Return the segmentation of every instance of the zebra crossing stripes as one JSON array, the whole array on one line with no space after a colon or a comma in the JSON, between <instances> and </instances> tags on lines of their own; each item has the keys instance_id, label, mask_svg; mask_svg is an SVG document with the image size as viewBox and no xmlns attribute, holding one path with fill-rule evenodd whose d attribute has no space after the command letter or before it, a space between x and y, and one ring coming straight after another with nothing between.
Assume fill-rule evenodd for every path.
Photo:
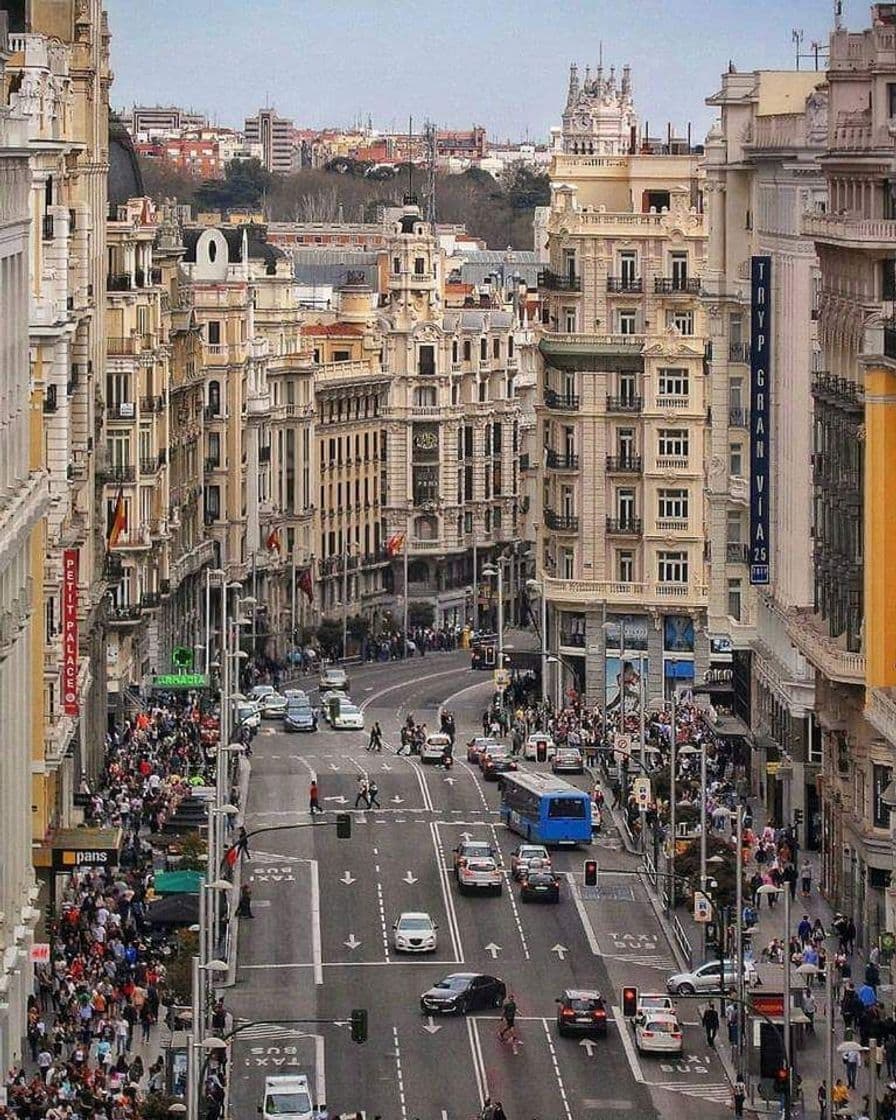
<instances>
[{"instance_id":1,"label":"zebra crossing stripes","mask_svg":"<svg viewBox=\"0 0 896 1120\"><path fill-rule=\"evenodd\" d=\"M241 1030L234 1036L235 1041L272 1040L288 1041L298 1039L313 1037L309 1032L272 1023L259 1022L252 1024Z\"/></svg>"}]
</instances>

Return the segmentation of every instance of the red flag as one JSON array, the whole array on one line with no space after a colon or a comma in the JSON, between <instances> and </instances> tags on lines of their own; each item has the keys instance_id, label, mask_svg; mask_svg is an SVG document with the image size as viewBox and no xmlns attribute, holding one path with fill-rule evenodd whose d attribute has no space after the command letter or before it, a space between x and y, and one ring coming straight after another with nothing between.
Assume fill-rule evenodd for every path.
<instances>
[{"instance_id":1,"label":"red flag","mask_svg":"<svg viewBox=\"0 0 896 1120\"><path fill-rule=\"evenodd\" d=\"M386 545L386 549L389 556L393 557L403 550L405 543L405 533L401 532L397 532L388 538Z\"/></svg>"},{"instance_id":2,"label":"red flag","mask_svg":"<svg viewBox=\"0 0 896 1120\"><path fill-rule=\"evenodd\" d=\"M226 852L224 858L228 867L233 868L237 861L238 855L238 850L237 845L232 845Z\"/></svg>"},{"instance_id":3,"label":"red flag","mask_svg":"<svg viewBox=\"0 0 896 1120\"><path fill-rule=\"evenodd\" d=\"M310 567L301 570L298 579L298 589L303 592L308 599L309 603L313 601L313 588L312 571Z\"/></svg>"},{"instance_id":4,"label":"red flag","mask_svg":"<svg viewBox=\"0 0 896 1120\"><path fill-rule=\"evenodd\" d=\"M282 552L279 529L275 527L270 532L265 545L269 551L277 550L278 554Z\"/></svg>"}]
</instances>

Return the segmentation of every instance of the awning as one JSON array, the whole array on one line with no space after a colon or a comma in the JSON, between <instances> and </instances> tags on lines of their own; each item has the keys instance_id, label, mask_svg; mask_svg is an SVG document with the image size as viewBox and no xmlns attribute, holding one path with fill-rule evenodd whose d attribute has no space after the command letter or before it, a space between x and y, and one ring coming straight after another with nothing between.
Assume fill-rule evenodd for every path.
<instances>
[{"instance_id":1,"label":"awning","mask_svg":"<svg viewBox=\"0 0 896 1120\"><path fill-rule=\"evenodd\" d=\"M90 866L103 868L118 866L119 852L123 837L121 828L78 828L55 830L48 839L34 848L33 865L39 868L51 868L56 872L72 871L81 866Z\"/></svg>"},{"instance_id":2,"label":"awning","mask_svg":"<svg viewBox=\"0 0 896 1120\"><path fill-rule=\"evenodd\" d=\"M197 894L204 877L203 873L197 870L178 870L169 872L157 872L154 876L154 889L157 895L167 895L183 893L192 894Z\"/></svg>"}]
</instances>

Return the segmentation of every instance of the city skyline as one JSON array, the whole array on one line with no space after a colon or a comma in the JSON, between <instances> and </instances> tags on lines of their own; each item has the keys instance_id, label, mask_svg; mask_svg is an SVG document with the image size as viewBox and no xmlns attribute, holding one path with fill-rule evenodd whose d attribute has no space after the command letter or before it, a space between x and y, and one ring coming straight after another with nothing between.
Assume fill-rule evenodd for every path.
<instances>
[{"instance_id":1,"label":"city skyline","mask_svg":"<svg viewBox=\"0 0 896 1120\"><path fill-rule=\"evenodd\" d=\"M797 0L786 8L765 0L745 8L735 0L722 0L708 11L687 0L670 5L653 0L619 6L622 19L613 24L610 3L563 2L547 13L529 0L508 9L475 9L469 5L412 10L402 3L378 3L369 10L348 10L317 2L304 4L300 21L293 0L276 0L266 6L266 20L254 23L251 37L241 33L246 9L230 0L214 5L216 34L208 34L210 7L162 0L135 10L132 0L108 0L114 72L113 105L176 104L202 111L219 123L242 128L244 118L268 102L300 127L345 127L370 120L380 131L405 130L410 115L419 123L428 117L444 128L483 124L493 139L546 141L550 127L558 124L565 101L569 62L596 67L602 45L605 67L631 65L637 113L654 135L664 134L668 123L681 136L690 122L695 143L701 143L716 114L704 104L731 61L738 70L793 68L795 57L792 29L803 29L802 51L809 55L814 41L825 45L833 20L833 5L819 0ZM868 5L849 0L843 5L843 25L861 26ZM670 67L687 54L689 82L679 83ZM143 48L149 42L165 44L148 69ZM494 61L506 55L512 44L514 65L495 73ZM459 26L476 27L474 40L456 38ZM701 20L699 53L693 47L695 13ZM292 37L309 45L292 55ZM340 44L338 70L330 42ZM227 66L220 65L221 44L226 44ZM637 13L637 21L624 21L629 10ZM468 7L468 24L460 18Z\"/></svg>"}]
</instances>

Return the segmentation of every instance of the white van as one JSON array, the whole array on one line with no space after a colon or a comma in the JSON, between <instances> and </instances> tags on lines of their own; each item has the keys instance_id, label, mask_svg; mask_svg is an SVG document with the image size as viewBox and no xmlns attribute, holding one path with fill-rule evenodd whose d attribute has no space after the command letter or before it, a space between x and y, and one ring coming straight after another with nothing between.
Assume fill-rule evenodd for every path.
<instances>
[{"instance_id":1,"label":"white van","mask_svg":"<svg viewBox=\"0 0 896 1120\"><path fill-rule=\"evenodd\" d=\"M315 1112L312 1101L308 1077L304 1075L280 1075L265 1078L264 1097L263 1105L259 1106L258 1111L265 1120L314 1120Z\"/></svg>"}]
</instances>

